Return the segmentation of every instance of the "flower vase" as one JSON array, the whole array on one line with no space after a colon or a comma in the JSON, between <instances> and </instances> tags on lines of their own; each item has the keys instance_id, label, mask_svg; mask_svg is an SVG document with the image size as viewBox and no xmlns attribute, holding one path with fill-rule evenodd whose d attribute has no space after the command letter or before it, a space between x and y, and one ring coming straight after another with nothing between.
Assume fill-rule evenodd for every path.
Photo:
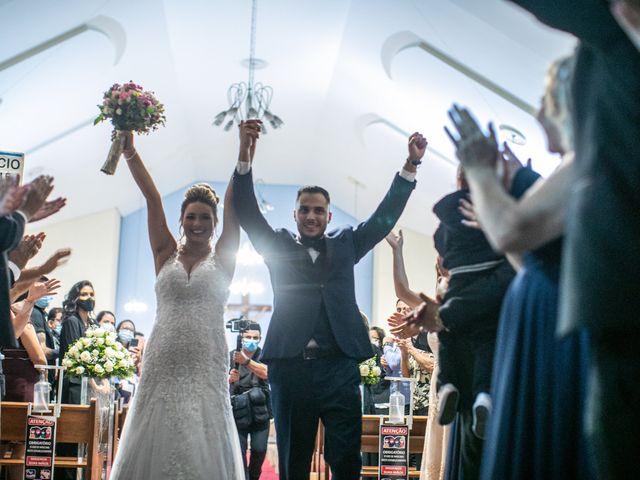
<instances>
[{"instance_id":1,"label":"flower vase","mask_svg":"<svg viewBox=\"0 0 640 480\"><path fill-rule=\"evenodd\" d=\"M112 378L103 378L88 376L83 376L81 386L81 405L89 405L91 400L95 398L99 417L98 436L98 453L102 454L107 461L107 465L110 465L112 450L115 409L114 405L115 399L115 386Z\"/></svg>"},{"instance_id":2,"label":"flower vase","mask_svg":"<svg viewBox=\"0 0 640 480\"><path fill-rule=\"evenodd\" d=\"M113 175L115 172L120 158L123 152L126 139L121 135L115 135L113 140L106 160L101 168L102 172L108 175Z\"/></svg>"}]
</instances>

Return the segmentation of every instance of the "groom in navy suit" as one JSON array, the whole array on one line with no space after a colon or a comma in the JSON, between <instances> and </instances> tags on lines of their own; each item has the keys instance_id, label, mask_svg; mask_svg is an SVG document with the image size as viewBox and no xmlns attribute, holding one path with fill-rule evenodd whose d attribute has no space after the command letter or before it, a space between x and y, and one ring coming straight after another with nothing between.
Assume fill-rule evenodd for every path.
<instances>
[{"instance_id":1,"label":"groom in navy suit","mask_svg":"<svg viewBox=\"0 0 640 480\"><path fill-rule=\"evenodd\" d=\"M269 268L274 295L274 308L261 359L268 364L277 439L281 480L299 480L308 479L318 420L322 420L325 427L325 457L331 468L334 480L357 480L360 472L361 403L359 388L360 378L358 362L373 356L370 340L356 303L354 287L354 265L391 231L401 214L415 186L416 168L425 152L427 142L418 132L409 137L409 155L400 173L396 175L384 199L370 218L356 227L345 227L324 234L331 219L329 192L318 186L303 187L298 192L294 214L298 232L272 228L260 213L253 188L251 162L260 130L260 121L250 120L240 125L240 155L233 182L235 210L241 225Z\"/></svg>"}]
</instances>

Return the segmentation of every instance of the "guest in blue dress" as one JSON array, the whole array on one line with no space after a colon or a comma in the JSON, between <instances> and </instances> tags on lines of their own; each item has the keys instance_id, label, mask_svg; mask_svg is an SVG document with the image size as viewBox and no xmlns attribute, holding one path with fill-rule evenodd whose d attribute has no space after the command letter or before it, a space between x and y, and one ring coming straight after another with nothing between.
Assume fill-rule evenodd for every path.
<instances>
[{"instance_id":1,"label":"guest in blue dress","mask_svg":"<svg viewBox=\"0 0 640 480\"><path fill-rule=\"evenodd\" d=\"M549 71L547 86L538 118L547 136L549 150L562 156L561 165L545 180L539 180L520 201L512 200L495 173L496 160L500 157L493 127L489 126L489 135L484 134L468 111L455 106L449 113L460 135L458 139L451 134L470 186L473 204L462 202L461 208L469 222L478 221L495 250L513 255L519 270L504 300L498 333L492 384L493 411L484 448L481 475L482 479L589 479L590 475L583 434L583 415L589 353L586 335L583 331L560 339L555 336L559 290L558 285L562 239L573 161L573 140L571 91L574 57L554 62Z\"/></svg>"}]
</instances>

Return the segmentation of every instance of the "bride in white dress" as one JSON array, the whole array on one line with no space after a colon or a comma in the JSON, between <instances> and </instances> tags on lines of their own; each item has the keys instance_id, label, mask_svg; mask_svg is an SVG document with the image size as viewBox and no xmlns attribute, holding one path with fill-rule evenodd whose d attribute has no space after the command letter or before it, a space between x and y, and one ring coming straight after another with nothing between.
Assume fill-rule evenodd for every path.
<instances>
[{"instance_id":1,"label":"bride in white dress","mask_svg":"<svg viewBox=\"0 0 640 480\"><path fill-rule=\"evenodd\" d=\"M125 157L134 179L145 197L147 203L149 236L155 262L156 276L157 315L154 327L145 349L144 370L124 426L122 437L111 473L111 480L244 480L245 476L238 437L230 403L228 387L228 351L223 321L223 313L234 268L239 241L239 227L233 211L231 182L225 196L223 230L214 248L212 239L217 220L218 198L212 188L205 184L197 184L187 190L182 206L181 219L185 242L178 243L168 229L160 195L133 145L133 135L129 132L120 132L126 138ZM253 139L259 135L259 124L241 125L241 156L251 156Z\"/></svg>"}]
</instances>

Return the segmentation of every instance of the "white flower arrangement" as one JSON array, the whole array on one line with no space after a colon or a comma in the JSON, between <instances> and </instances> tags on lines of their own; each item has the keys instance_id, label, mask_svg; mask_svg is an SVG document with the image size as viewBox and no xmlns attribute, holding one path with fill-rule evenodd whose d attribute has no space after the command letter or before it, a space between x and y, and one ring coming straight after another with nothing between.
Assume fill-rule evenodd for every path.
<instances>
[{"instance_id":1,"label":"white flower arrangement","mask_svg":"<svg viewBox=\"0 0 640 480\"><path fill-rule=\"evenodd\" d=\"M375 356L359 364L359 367L361 379L361 383L367 385L374 385L380 383L381 370L376 363L376 358Z\"/></svg>"},{"instance_id":2,"label":"white flower arrangement","mask_svg":"<svg viewBox=\"0 0 640 480\"><path fill-rule=\"evenodd\" d=\"M109 377L117 377L123 379L130 378L135 372L134 360L130 354L117 339L117 335L100 328L90 328L83 337L77 340L68 350L61 364L67 369L67 376L81 376L85 375L102 378Z\"/></svg>"}]
</instances>

